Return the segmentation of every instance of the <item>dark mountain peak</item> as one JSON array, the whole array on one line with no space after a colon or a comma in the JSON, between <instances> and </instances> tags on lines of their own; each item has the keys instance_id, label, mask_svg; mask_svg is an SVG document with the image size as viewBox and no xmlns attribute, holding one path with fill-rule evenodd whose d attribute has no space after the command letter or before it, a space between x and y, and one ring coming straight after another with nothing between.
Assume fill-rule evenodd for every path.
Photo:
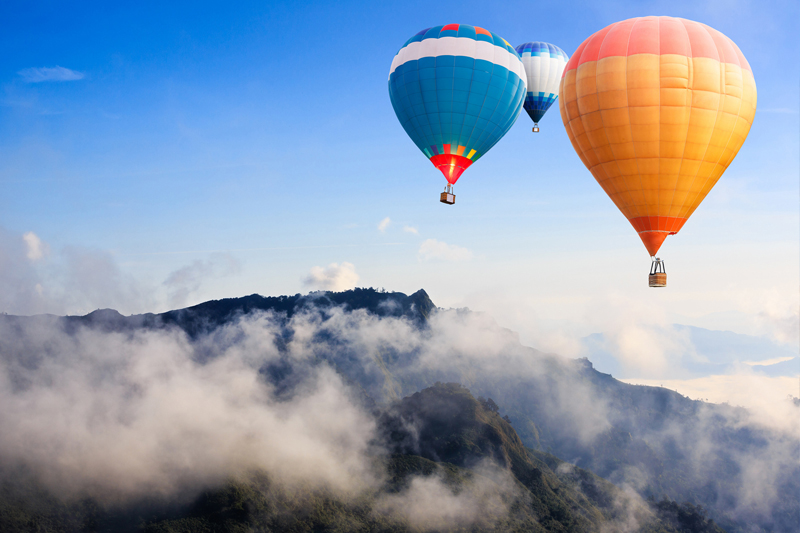
<instances>
[{"instance_id":1,"label":"dark mountain peak","mask_svg":"<svg viewBox=\"0 0 800 533\"><path fill-rule=\"evenodd\" d=\"M98 309L84 316L93 320L112 320L117 319L124 316L116 310L108 308Z\"/></svg>"},{"instance_id":2,"label":"dark mountain peak","mask_svg":"<svg viewBox=\"0 0 800 533\"><path fill-rule=\"evenodd\" d=\"M419 313L427 319L436 308L435 304L432 301L427 293L424 289L420 289L408 297L411 302Z\"/></svg>"},{"instance_id":3,"label":"dark mountain peak","mask_svg":"<svg viewBox=\"0 0 800 533\"><path fill-rule=\"evenodd\" d=\"M395 453L415 454L434 461L443 461L459 466L470 466L484 459L489 459L503 467L513 467L515 462L521 460L526 454L523 443L508 421L499 415L499 408L492 399L475 398L468 389L457 383L445 383L437 382L434 386L424 389L409 396L392 406L382 420L382 427L395 446Z\"/></svg>"},{"instance_id":4,"label":"dark mountain peak","mask_svg":"<svg viewBox=\"0 0 800 533\"><path fill-rule=\"evenodd\" d=\"M126 320L126 317L114 309L107 308L105 309L98 309L82 317L80 317L84 323L88 324L106 326L112 329L123 324Z\"/></svg>"},{"instance_id":5,"label":"dark mountain peak","mask_svg":"<svg viewBox=\"0 0 800 533\"><path fill-rule=\"evenodd\" d=\"M126 330L138 326L138 321L134 323L116 310L107 308L105 309L98 309L82 316L67 316L62 319L66 331L71 332L77 327L82 326L107 332Z\"/></svg>"}]
</instances>

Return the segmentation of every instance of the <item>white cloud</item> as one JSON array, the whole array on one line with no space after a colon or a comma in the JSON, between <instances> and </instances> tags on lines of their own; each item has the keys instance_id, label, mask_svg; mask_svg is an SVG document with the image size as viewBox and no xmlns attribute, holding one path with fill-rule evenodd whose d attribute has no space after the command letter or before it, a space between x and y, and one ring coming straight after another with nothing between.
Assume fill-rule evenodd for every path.
<instances>
[{"instance_id":1,"label":"white cloud","mask_svg":"<svg viewBox=\"0 0 800 533\"><path fill-rule=\"evenodd\" d=\"M212 278L218 278L238 274L241 270L241 263L228 253L213 253L207 261L196 260L191 264L172 272L163 283L171 290L168 299L168 305L173 309L184 306L190 295L199 290L203 281Z\"/></svg>"},{"instance_id":2,"label":"white cloud","mask_svg":"<svg viewBox=\"0 0 800 533\"><path fill-rule=\"evenodd\" d=\"M607 338L607 348L623 366L626 370L639 376L646 377L664 376L668 374L668 370L679 371L675 364L683 354L694 355L694 348L690 339L688 331L680 331L670 327L654 327L637 323L627 323L608 333Z\"/></svg>"},{"instance_id":3,"label":"white cloud","mask_svg":"<svg viewBox=\"0 0 800 533\"><path fill-rule=\"evenodd\" d=\"M769 308L758 313L757 318L757 322L761 330L766 332L766 334L778 342L794 346L796 349L800 343L800 315L796 309L790 309Z\"/></svg>"},{"instance_id":4,"label":"white cloud","mask_svg":"<svg viewBox=\"0 0 800 533\"><path fill-rule=\"evenodd\" d=\"M449 485L441 474L425 477L413 477L408 486L402 491L385 495L379 499L373 512L378 515L385 514L397 516L408 522L416 529L423 531L434 531L449 530L455 527L459 529L470 529L470 526L489 526L508 515L508 502L524 497L508 471L485 460L475 468L477 472L470 480L457 489Z\"/></svg>"},{"instance_id":5,"label":"white cloud","mask_svg":"<svg viewBox=\"0 0 800 533\"><path fill-rule=\"evenodd\" d=\"M740 367L737 373L726 375L718 375L689 379L622 379L625 383L662 387L676 391L690 398L704 400L714 403L726 403L747 408L751 411L751 422L783 430L794 431L800 438L800 426L791 422L797 419L797 407L787 400L787 396L797 396L797 377L770 377L758 374L746 368Z\"/></svg>"},{"instance_id":6,"label":"white cloud","mask_svg":"<svg viewBox=\"0 0 800 533\"><path fill-rule=\"evenodd\" d=\"M303 383L289 400L276 397L271 386L260 378L259 367L279 354L274 342L278 331L274 322L262 315L224 329L219 337L234 342L213 344L218 356L208 363L199 363L195 349L181 332L146 331L132 335L82 329L71 335L39 321L12 332L23 346L48 355L29 364L9 358L0 359L0 460L27 464L47 486L66 496L86 494L106 500L177 492L216 483L228 477L264 468L280 483L298 482L341 491L358 490L371 482L371 463L366 453L374 436L374 421L353 402L339 375L327 366L309 368ZM5 324L0 324L0 331L7 340L11 332Z\"/></svg>"},{"instance_id":7,"label":"white cloud","mask_svg":"<svg viewBox=\"0 0 800 533\"><path fill-rule=\"evenodd\" d=\"M74 81L84 78L84 73L72 70L64 67L57 66L55 67L33 67L20 70L18 73L27 83L36 83L52 81Z\"/></svg>"},{"instance_id":8,"label":"white cloud","mask_svg":"<svg viewBox=\"0 0 800 533\"><path fill-rule=\"evenodd\" d=\"M27 246L27 258L32 261L35 261L42 258L48 250L47 246L34 232L27 232L22 237Z\"/></svg>"},{"instance_id":9,"label":"white cloud","mask_svg":"<svg viewBox=\"0 0 800 533\"><path fill-rule=\"evenodd\" d=\"M437 259L447 261L461 261L470 259L474 256L471 251L465 248L453 245L434 239L426 239L420 246L418 253L419 258L425 260Z\"/></svg>"},{"instance_id":10,"label":"white cloud","mask_svg":"<svg viewBox=\"0 0 800 533\"><path fill-rule=\"evenodd\" d=\"M106 251L76 246L68 246L50 253L48 245L32 232L21 235L7 232L0 226L0 311L12 314L82 314L98 308L112 307L126 313L146 311L152 306L152 291L121 270L114 257Z\"/></svg>"},{"instance_id":11,"label":"white cloud","mask_svg":"<svg viewBox=\"0 0 800 533\"><path fill-rule=\"evenodd\" d=\"M391 219L389 217L385 217L378 225L378 230L382 232L386 232L385 231L391 223Z\"/></svg>"},{"instance_id":12,"label":"white cloud","mask_svg":"<svg viewBox=\"0 0 800 533\"><path fill-rule=\"evenodd\" d=\"M410 226L407 225L403 227L403 231L409 233L411 233L417 235L419 234L417 228Z\"/></svg>"},{"instance_id":13,"label":"white cloud","mask_svg":"<svg viewBox=\"0 0 800 533\"><path fill-rule=\"evenodd\" d=\"M341 265L337 263L332 263L325 268L318 266L313 267L308 275L303 281L305 286L323 290L340 291L354 288L359 279L353 264L346 262L342 262Z\"/></svg>"},{"instance_id":14,"label":"white cloud","mask_svg":"<svg viewBox=\"0 0 800 533\"><path fill-rule=\"evenodd\" d=\"M794 359L794 356L788 356L784 357L779 357L771 359L760 360L756 361L742 361L743 364L750 366L767 366L787 361Z\"/></svg>"}]
</instances>

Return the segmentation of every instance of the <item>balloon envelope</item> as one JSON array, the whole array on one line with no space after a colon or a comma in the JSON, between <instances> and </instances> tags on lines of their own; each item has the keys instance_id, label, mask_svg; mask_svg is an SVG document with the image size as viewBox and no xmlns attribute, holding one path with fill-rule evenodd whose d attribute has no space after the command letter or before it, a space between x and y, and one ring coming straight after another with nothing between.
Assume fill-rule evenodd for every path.
<instances>
[{"instance_id":1,"label":"balloon envelope","mask_svg":"<svg viewBox=\"0 0 800 533\"><path fill-rule=\"evenodd\" d=\"M543 42L530 42L519 45L515 49L520 56L526 73L527 83L527 92L524 104L524 108L534 123L538 123L557 98L561 76L569 58L565 52L557 46Z\"/></svg>"},{"instance_id":2,"label":"balloon envelope","mask_svg":"<svg viewBox=\"0 0 800 533\"><path fill-rule=\"evenodd\" d=\"M480 158L510 129L521 111L526 90L524 68L517 53L504 39L485 29L461 24L450 24L424 30L409 39L393 59L389 77L389 93L393 107L405 131L423 153L444 175L449 184L454 184L465 169Z\"/></svg>"},{"instance_id":3,"label":"balloon envelope","mask_svg":"<svg viewBox=\"0 0 800 533\"><path fill-rule=\"evenodd\" d=\"M615 23L594 34L581 44L568 63L561 80L559 105L563 122L573 146L583 162L639 234L649 253L655 255L667 235L677 233L719 179L741 147L750 129L756 110L756 86L750 66L737 46L722 33L701 23L670 17L642 17Z\"/></svg>"}]
</instances>

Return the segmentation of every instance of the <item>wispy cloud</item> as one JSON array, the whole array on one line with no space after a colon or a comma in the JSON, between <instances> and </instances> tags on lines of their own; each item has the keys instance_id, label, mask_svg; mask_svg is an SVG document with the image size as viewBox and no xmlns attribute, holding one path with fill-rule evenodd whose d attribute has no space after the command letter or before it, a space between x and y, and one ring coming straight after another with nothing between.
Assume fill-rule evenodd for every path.
<instances>
[{"instance_id":1,"label":"wispy cloud","mask_svg":"<svg viewBox=\"0 0 800 533\"><path fill-rule=\"evenodd\" d=\"M411 233L417 235L419 234L418 229L414 227L406 225L406 226L403 227L403 231L409 233Z\"/></svg>"},{"instance_id":2,"label":"wispy cloud","mask_svg":"<svg viewBox=\"0 0 800 533\"><path fill-rule=\"evenodd\" d=\"M385 217L378 225L378 230L382 232L386 232L385 231L391 223L391 219L389 217Z\"/></svg>"},{"instance_id":3,"label":"wispy cloud","mask_svg":"<svg viewBox=\"0 0 800 533\"><path fill-rule=\"evenodd\" d=\"M425 260L437 259L447 261L460 261L472 259L473 255L469 249L450 244L434 239L426 239L420 246L418 253L419 258Z\"/></svg>"},{"instance_id":4,"label":"wispy cloud","mask_svg":"<svg viewBox=\"0 0 800 533\"><path fill-rule=\"evenodd\" d=\"M27 232L22 237L26 245L27 249L26 255L29 260L34 261L42 258L48 252L48 247L34 232Z\"/></svg>"},{"instance_id":5,"label":"wispy cloud","mask_svg":"<svg viewBox=\"0 0 800 533\"><path fill-rule=\"evenodd\" d=\"M350 289L354 287L359 279L353 264L346 262L342 262L341 265L337 263L332 263L325 268L318 266L313 267L308 275L303 281L304 285L308 287L324 290L340 291Z\"/></svg>"},{"instance_id":6,"label":"wispy cloud","mask_svg":"<svg viewBox=\"0 0 800 533\"><path fill-rule=\"evenodd\" d=\"M399 516L421 531L449 530L454 527L469 529L473 526L482 526L487 528L507 516L509 511L507 500L511 501L524 497L509 472L488 461L477 464L476 470L481 474L474 478L460 490L455 490L441 474L412 477L408 486L400 492L383 495L378 501L372 514L379 515Z\"/></svg>"},{"instance_id":7,"label":"wispy cloud","mask_svg":"<svg viewBox=\"0 0 800 533\"><path fill-rule=\"evenodd\" d=\"M229 276L237 274L241 271L241 263L230 254L222 253L214 253L206 261L198 260L171 273L163 283L170 291L168 303L171 310L185 305L190 296L199 290L202 284L209 279Z\"/></svg>"},{"instance_id":8,"label":"wispy cloud","mask_svg":"<svg viewBox=\"0 0 800 533\"><path fill-rule=\"evenodd\" d=\"M26 83L36 83L54 81L72 81L79 80L84 78L84 73L59 66L53 67L33 67L20 70L18 73Z\"/></svg>"}]
</instances>

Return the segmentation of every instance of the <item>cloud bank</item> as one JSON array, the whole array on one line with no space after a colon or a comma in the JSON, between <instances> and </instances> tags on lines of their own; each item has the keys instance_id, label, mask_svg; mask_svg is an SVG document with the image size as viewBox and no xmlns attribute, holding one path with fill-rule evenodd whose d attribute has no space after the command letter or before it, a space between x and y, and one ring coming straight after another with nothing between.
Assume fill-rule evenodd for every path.
<instances>
[{"instance_id":1,"label":"cloud bank","mask_svg":"<svg viewBox=\"0 0 800 533\"><path fill-rule=\"evenodd\" d=\"M262 468L284 483L305 483L341 491L359 490L374 482L366 456L373 435L374 421L352 401L349 391L329 366L308 370L306 378L289 398L277 398L272 387L259 377L258 369L276 355L274 322L265 316L223 330L219 338L241 340L222 346L211 361L201 364L184 334L177 332L140 332L130 336L82 329L72 336L44 324L20 332L27 349L20 358L0 360L0 460L6 463L23 463L34 469L45 484L63 494L94 497L104 501L138 497L154 493L171 495L186 489L213 485L230 476ZM26 357L37 346L51 355L37 362L35 356Z\"/></svg>"}]
</instances>

